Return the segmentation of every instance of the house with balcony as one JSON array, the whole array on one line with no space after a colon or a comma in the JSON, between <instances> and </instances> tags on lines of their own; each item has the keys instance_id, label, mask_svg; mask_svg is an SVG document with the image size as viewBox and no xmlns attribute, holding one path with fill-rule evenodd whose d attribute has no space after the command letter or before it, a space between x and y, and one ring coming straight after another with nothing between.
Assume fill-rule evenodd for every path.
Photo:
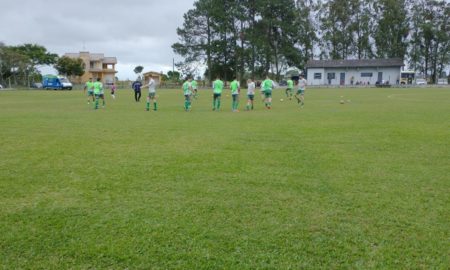
<instances>
[{"instance_id":1,"label":"house with balcony","mask_svg":"<svg viewBox=\"0 0 450 270\"><path fill-rule=\"evenodd\" d=\"M84 83L90 79L88 78L92 78L96 81L99 77L104 85L110 85L115 82L115 76L117 72L115 69L115 65L118 63L116 57L105 57L103 53L97 53L81 52L79 53L66 53L64 56L72 58L78 58L82 59L85 65L85 72L83 76L77 78L72 82L79 83Z\"/></svg>"}]
</instances>

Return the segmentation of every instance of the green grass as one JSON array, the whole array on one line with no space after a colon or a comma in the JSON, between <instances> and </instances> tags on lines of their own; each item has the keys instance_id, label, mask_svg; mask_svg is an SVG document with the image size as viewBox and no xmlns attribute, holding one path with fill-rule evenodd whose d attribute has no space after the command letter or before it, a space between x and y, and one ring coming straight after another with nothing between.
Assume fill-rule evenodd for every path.
<instances>
[{"instance_id":1,"label":"green grass","mask_svg":"<svg viewBox=\"0 0 450 270\"><path fill-rule=\"evenodd\" d=\"M117 100L113 101L107 96L107 108L93 111L80 91L0 91L0 268L9 269L448 269L450 233L450 89L309 89L305 108L301 109L292 101L279 102L283 91L276 92L273 111L265 111L258 100L255 112L231 113L231 99L224 98L222 112L211 112L210 92L202 92L191 113L184 113L182 91L159 90L159 112L144 112L145 102L134 103L131 91L119 91ZM340 105L341 95L352 102Z\"/></svg>"}]
</instances>

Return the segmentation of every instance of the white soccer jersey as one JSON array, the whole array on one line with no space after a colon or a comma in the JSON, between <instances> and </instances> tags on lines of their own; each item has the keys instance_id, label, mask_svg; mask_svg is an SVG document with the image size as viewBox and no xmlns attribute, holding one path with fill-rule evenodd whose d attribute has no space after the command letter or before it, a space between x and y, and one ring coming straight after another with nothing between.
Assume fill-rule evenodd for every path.
<instances>
[{"instance_id":1,"label":"white soccer jersey","mask_svg":"<svg viewBox=\"0 0 450 270\"><path fill-rule=\"evenodd\" d=\"M248 84L247 95L254 95L255 93L255 84L256 83L252 82Z\"/></svg>"},{"instance_id":2,"label":"white soccer jersey","mask_svg":"<svg viewBox=\"0 0 450 270\"><path fill-rule=\"evenodd\" d=\"M305 79L301 79L300 81L299 79L298 88L300 90L305 90L306 84L307 86L307 81Z\"/></svg>"},{"instance_id":3,"label":"white soccer jersey","mask_svg":"<svg viewBox=\"0 0 450 270\"><path fill-rule=\"evenodd\" d=\"M156 91L156 84L154 80L155 79L150 79L149 84L149 93L155 93Z\"/></svg>"}]
</instances>

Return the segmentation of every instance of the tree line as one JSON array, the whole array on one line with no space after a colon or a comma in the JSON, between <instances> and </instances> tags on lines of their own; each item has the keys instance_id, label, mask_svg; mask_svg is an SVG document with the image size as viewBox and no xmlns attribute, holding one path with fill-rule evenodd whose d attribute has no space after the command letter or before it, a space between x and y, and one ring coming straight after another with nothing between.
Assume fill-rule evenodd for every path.
<instances>
[{"instance_id":1,"label":"tree line","mask_svg":"<svg viewBox=\"0 0 450 270\"><path fill-rule=\"evenodd\" d=\"M48 65L52 66L57 70L59 74L67 76L80 76L84 74L85 70L85 65L81 59L74 59L67 57L60 57L56 54L50 52L43 46L35 44L26 44L14 46L8 46L0 42L0 82L4 85L15 85L30 86L34 82L38 82L42 81L42 76L39 71L39 67Z\"/></svg>"},{"instance_id":2,"label":"tree line","mask_svg":"<svg viewBox=\"0 0 450 270\"><path fill-rule=\"evenodd\" d=\"M206 66L205 76L210 82L218 74L227 81L236 76L241 79L248 77L261 77L267 73L271 73L279 80L283 72L292 67L302 70L309 59L354 59L403 58L410 68L428 77L433 83L441 76L450 63L450 3L442 0L243 0L197 0L189 11L185 13L183 25L176 30L180 41L172 45L173 51L185 59L176 65L185 74L196 74L202 66Z\"/></svg>"}]
</instances>

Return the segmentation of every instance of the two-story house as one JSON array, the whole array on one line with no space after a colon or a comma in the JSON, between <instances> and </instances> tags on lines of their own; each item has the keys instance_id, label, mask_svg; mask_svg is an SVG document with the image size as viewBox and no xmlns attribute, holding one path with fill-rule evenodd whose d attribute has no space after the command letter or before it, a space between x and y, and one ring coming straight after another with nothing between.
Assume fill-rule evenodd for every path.
<instances>
[{"instance_id":1,"label":"two-story house","mask_svg":"<svg viewBox=\"0 0 450 270\"><path fill-rule=\"evenodd\" d=\"M79 80L74 83L84 83L90 79L88 78L92 78L96 81L98 77L106 85L110 85L115 82L115 75L117 72L115 69L115 65L118 63L116 57L106 57L101 53L97 53L82 52L78 53L66 53L64 56L72 58L81 58L85 65L85 74L77 79Z\"/></svg>"}]
</instances>

